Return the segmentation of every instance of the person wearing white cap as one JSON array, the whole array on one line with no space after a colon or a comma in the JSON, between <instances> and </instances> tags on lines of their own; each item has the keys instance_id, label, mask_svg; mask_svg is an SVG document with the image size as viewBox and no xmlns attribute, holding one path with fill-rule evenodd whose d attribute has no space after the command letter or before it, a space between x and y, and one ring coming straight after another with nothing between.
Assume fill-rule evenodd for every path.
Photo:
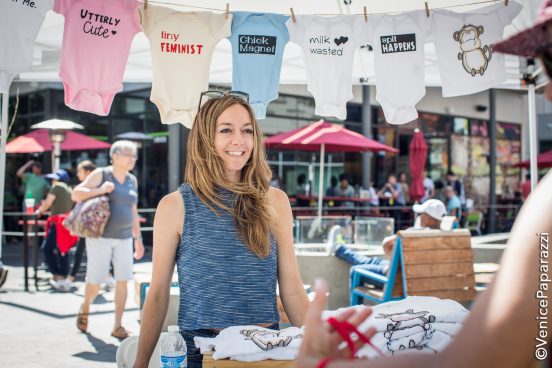
<instances>
[{"instance_id":1,"label":"person wearing white cap","mask_svg":"<svg viewBox=\"0 0 552 368\"><path fill-rule=\"evenodd\" d=\"M378 257L370 257L361 255L347 247L341 237L334 235L335 240L330 252L335 251L335 256L354 266L362 265L362 268L382 275L386 274L389 268L389 260ZM444 203L436 199L431 199L421 204L417 204L413 206L413 211L419 215L419 225L406 229L409 230L440 229L442 219L448 214ZM390 256L392 253L396 239L396 235L386 237L382 242L382 245L386 254ZM375 284L375 287L382 286Z\"/></svg>"}]
</instances>

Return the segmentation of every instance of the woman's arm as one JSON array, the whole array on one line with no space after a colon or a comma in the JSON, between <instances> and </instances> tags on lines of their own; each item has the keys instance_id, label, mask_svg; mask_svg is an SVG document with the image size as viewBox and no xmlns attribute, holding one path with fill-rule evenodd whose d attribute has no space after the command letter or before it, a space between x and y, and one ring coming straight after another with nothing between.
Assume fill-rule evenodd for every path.
<instances>
[{"instance_id":1,"label":"woman's arm","mask_svg":"<svg viewBox=\"0 0 552 368\"><path fill-rule=\"evenodd\" d=\"M36 210L36 214L39 215L49 210L53 204L56 198L57 197L53 194L49 193L45 199L40 205L38 209Z\"/></svg>"},{"instance_id":2,"label":"woman's arm","mask_svg":"<svg viewBox=\"0 0 552 368\"><path fill-rule=\"evenodd\" d=\"M276 212L276 236L278 247L278 278L280 297L286 313L292 325L297 326L301 326L304 322L304 316L307 310L309 303L300 275L295 255L292 232L293 217L288 197L283 191L275 188L269 188L269 197L272 205Z\"/></svg>"},{"instance_id":3,"label":"woman's arm","mask_svg":"<svg viewBox=\"0 0 552 368\"><path fill-rule=\"evenodd\" d=\"M141 233L141 226L139 221L139 217L137 205L133 205L133 222L132 231L134 243L134 250L135 248L134 257L137 261L142 258L144 254L144 250L143 239Z\"/></svg>"},{"instance_id":4,"label":"woman's arm","mask_svg":"<svg viewBox=\"0 0 552 368\"><path fill-rule=\"evenodd\" d=\"M182 199L178 192L173 192L162 199L158 206L154 220L153 241L153 260L152 279L143 310L136 362L134 368L147 367L158 340L167 311L169 303L170 291L175 262L176 252L180 239L184 215L184 207Z\"/></svg>"},{"instance_id":5,"label":"woman's arm","mask_svg":"<svg viewBox=\"0 0 552 368\"><path fill-rule=\"evenodd\" d=\"M111 193L114 189L114 185L112 182L106 181L100 186L102 180L103 172L103 168L98 168L91 173L87 178L73 189L71 197L74 202L79 202L101 195Z\"/></svg>"}]
</instances>

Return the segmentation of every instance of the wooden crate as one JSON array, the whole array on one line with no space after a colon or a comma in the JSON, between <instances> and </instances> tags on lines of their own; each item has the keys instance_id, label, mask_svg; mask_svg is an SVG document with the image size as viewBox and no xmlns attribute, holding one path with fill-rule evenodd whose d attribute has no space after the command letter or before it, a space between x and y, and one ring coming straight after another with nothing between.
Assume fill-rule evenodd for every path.
<instances>
[{"instance_id":1,"label":"wooden crate","mask_svg":"<svg viewBox=\"0 0 552 368\"><path fill-rule=\"evenodd\" d=\"M231 360L227 359L219 360L214 360L211 354L208 353L203 355L203 368L269 368L291 368L293 364L293 361L285 360L286 361L271 360L267 360L256 362L244 362Z\"/></svg>"}]
</instances>

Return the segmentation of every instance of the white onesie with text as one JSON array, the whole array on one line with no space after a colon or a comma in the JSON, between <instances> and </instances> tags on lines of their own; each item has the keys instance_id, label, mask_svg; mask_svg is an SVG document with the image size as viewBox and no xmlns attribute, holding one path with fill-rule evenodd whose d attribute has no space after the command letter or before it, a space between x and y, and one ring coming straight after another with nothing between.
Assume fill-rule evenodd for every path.
<instances>
[{"instance_id":1,"label":"white onesie with text","mask_svg":"<svg viewBox=\"0 0 552 368\"><path fill-rule=\"evenodd\" d=\"M0 93L7 93L11 83L16 75L22 72L31 70L33 59L33 45L44 20L45 14L53 7L53 0L2 0L0 4Z\"/></svg>"},{"instance_id":2,"label":"white onesie with text","mask_svg":"<svg viewBox=\"0 0 552 368\"><path fill-rule=\"evenodd\" d=\"M376 99L382 106L386 121L392 124L404 124L416 119L418 115L415 106L425 94L424 46L427 33L430 29L430 20L425 15L425 11L412 11L394 15L373 15L368 18L371 40L370 44L373 49L375 61L376 86L377 92Z\"/></svg>"},{"instance_id":3,"label":"white onesie with text","mask_svg":"<svg viewBox=\"0 0 552 368\"><path fill-rule=\"evenodd\" d=\"M356 48L361 45L367 43L368 37L367 26L364 18L354 15L347 15L331 17L325 17L306 15L296 16L296 22L290 19L286 22L290 36L290 41L301 46L305 67L308 89L315 99L315 114L320 116L335 117L342 120L346 119L346 102L353 98L352 89L352 74L354 55Z\"/></svg>"}]
</instances>

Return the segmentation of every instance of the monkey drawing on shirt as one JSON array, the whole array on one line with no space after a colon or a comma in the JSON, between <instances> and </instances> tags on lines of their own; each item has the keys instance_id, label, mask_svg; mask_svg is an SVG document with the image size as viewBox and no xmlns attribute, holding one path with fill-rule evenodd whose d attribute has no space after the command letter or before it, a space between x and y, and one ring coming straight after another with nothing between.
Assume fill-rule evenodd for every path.
<instances>
[{"instance_id":1,"label":"monkey drawing on shirt","mask_svg":"<svg viewBox=\"0 0 552 368\"><path fill-rule=\"evenodd\" d=\"M388 319L394 322L387 325L387 330L383 336L388 340L387 345L388 350L393 354L404 350L413 349L420 351L427 351L436 352L427 346L435 331L430 324L435 321L435 316L430 315L426 318L427 311L415 312L412 308L402 313L386 314L380 314L374 318L383 319Z\"/></svg>"},{"instance_id":2,"label":"monkey drawing on shirt","mask_svg":"<svg viewBox=\"0 0 552 368\"><path fill-rule=\"evenodd\" d=\"M484 26L476 26L469 24L471 25L465 25L458 31L453 34L454 40L460 43L461 52L458 53L458 60L461 60L463 68L473 77L477 74L484 75L492 56L492 46L485 45L484 47L481 47L481 41L479 37L484 31Z\"/></svg>"},{"instance_id":3,"label":"monkey drawing on shirt","mask_svg":"<svg viewBox=\"0 0 552 368\"><path fill-rule=\"evenodd\" d=\"M281 336L281 333L278 331L270 331L254 329L252 330L241 330L240 333L248 338L258 346L261 350L267 351L275 348L280 346L285 347L289 345L293 339L302 337L302 333L295 336Z\"/></svg>"}]
</instances>

